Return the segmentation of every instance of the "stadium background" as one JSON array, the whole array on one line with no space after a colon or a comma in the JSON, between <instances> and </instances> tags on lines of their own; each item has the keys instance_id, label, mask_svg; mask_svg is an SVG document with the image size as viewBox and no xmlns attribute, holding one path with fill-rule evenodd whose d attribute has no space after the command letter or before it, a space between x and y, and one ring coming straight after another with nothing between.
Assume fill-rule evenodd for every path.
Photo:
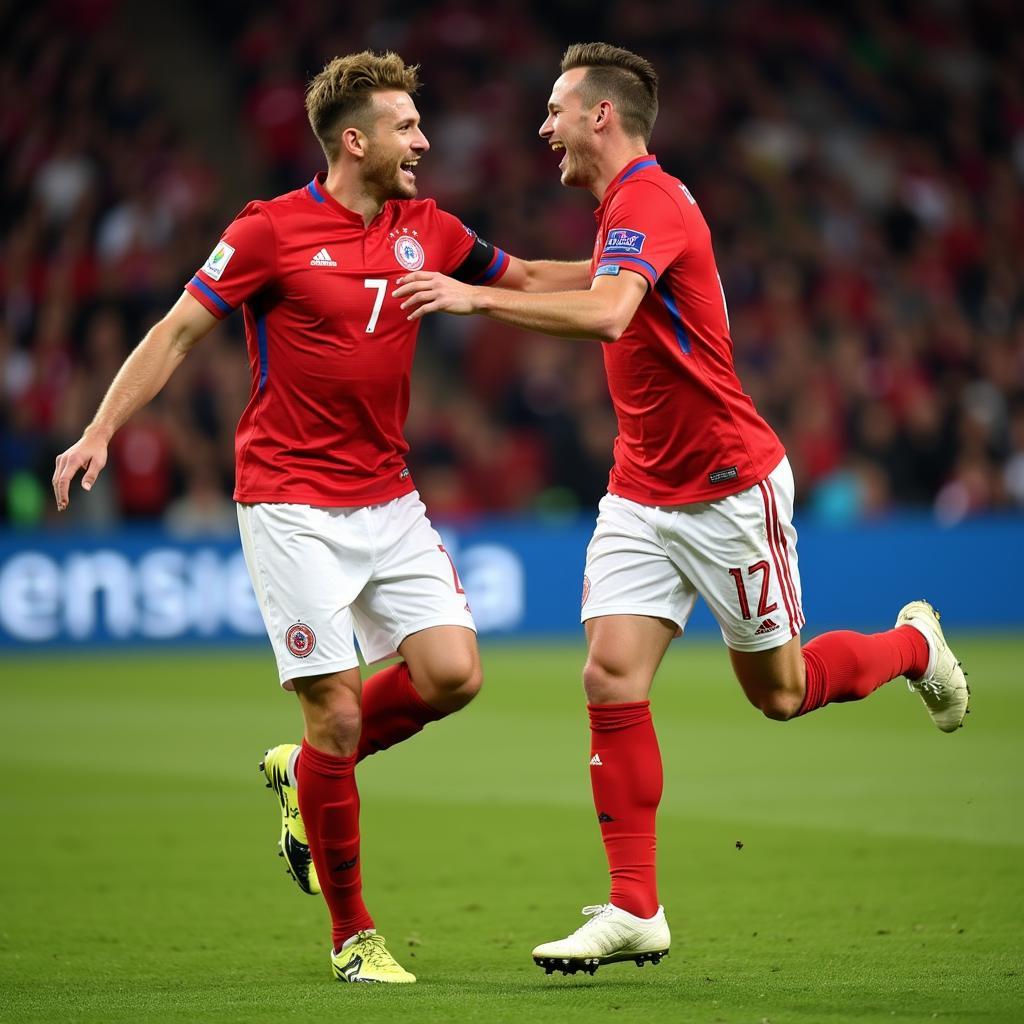
<instances>
[{"instance_id":1,"label":"stadium background","mask_svg":"<svg viewBox=\"0 0 1024 1024\"><path fill-rule=\"evenodd\" d=\"M431 5L53 0L32 5L0 4L0 632L3 745L17 769L2 810L36 852L29 878L17 842L0 855L8 920L0 937L0 1020L301 1019L321 957L319 910L302 906L301 963L270 958L285 989L265 985L263 927L221 881L230 873L253 916L291 914L291 893L262 879L269 813L240 772L254 745L278 741L285 713L237 545L231 494L234 423L249 391L240 317L232 317L195 350L158 399L118 434L101 481L58 518L48 486L55 455L76 439L128 351L174 300L243 203L303 185L323 163L302 112L304 82L335 53L392 47L424 69L418 104L431 145L419 187L495 243L522 257L586 257L593 238L592 197L560 188L553 157L535 136L562 48L579 39L607 39L649 56L662 74L661 112L651 149L695 194L712 228L742 381L784 440L795 470L808 629L885 627L903 600L927 593L971 639L965 657L988 689L955 758L910 715L895 688L784 740L742 710L718 644L676 643L665 672L689 685L660 688L659 722L686 743L665 745L674 796L663 805L663 847L687 852L665 885L689 893L686 977L707 977L686 995L712 1019L751 1020L763 989L800 1021L874 1019L868 1008L915 1005L925 1018L1014 1020L983 1008L1021 1004L1019 733L1024 497L1024 32L1013 0L914 0L836 5L770 2L439 2ZM386 834L396 815L475 853L460 910L477 910L494 884L530 894L477 968L479 1020L511 1019L506 997L532 1007L533 989L504 989L507 948L528 947L540 927L565 927L566 890L589 902L600 865L580 766L578 585L594 506L605 488L614 428L597 345L533 337L481 319L428 318L421 334L407 434L415 480L457 559L483 631L489 688L463 719L370 766L365 783L367 834ZM399 857L380 912L425 936L431 970L463 991L462 946L437 933L453 872L413 874ZM819 980L795 983L784 953L739 938L727 967L713 957L722 928L748 937L763 884L789 900L800 965L853 958L858 972L817 1003ZM710 843L743 834L751 872L738 879ZM677 996L664 972L643 989L671 1017ZM566 1000L536 1017L591 1020L588 1003ZM575 867L552 866L540 838L558 834ZM141 907L182 945L166 947L130 911ZM831 895L832 871L846 882L863 920ZM941 978L915 958L926 945L953 966ZM898 993L871 969L902 962ZM83 951L55 966L47 951L64 941ZM729 998L709 983L732 971L740 982ZM465 788L448 811L445 779L458 774ZM878 743L866 772L860 747L865 727ZM529 758L508 752L510 736L529 734ZM128 824L130 864L109 846ZM860 924L891 945L858 947ZM757 836L777 859L753 868ZM217 973L224 948L237 949L230 977ZM977 945L953 947L969 918ZM692 632L714 634L709 615L699 611ZM156 887L145 871L152 857L164 855ZM849 1010L828 1014L843 984ZM198 920L207 946L189 945ZM806 779L821 799L805 807ZM693 874L715 883L691 892Z\"/></svg>"},{"instance_id":2,"label":"stadium background","mask_svg":"<svg viewBox=\"0 0 1024 1024\"><path fill-rule=\"evenodd\" d=\"M810 628L875 622L873 608L891 605L895 590L834 553L863 541L901 586L904 566L927 586L938 549L965 572L950 600L971 626L1022 621L1008 585L1021 566L1024 495L1024 45L1012 2L869 4L828 14L816 5L617 3L374 5L145 4L73 0L7 10L3 25L0 213L4 315L0 327L2 543L0 636L7 645L142 637L226 638L260 632L210 624L252 618L252 604L228 614L194 601L204 581L246 603L233 575L232 432L249 387L240 317L233 317L191 355L160 397L115 437L108 467L91 494L57 519L48 484L55 454L75 440L127 352L171 303L244 201L301 186L323 162L303 114L303 84L331 55L358 47L393 48L424 67L420 111L433 146L420 174L421 190L509 251L528 257L578 258L590 253L592 197L563 189L537 130L560 49L579 35L613 39L650 55L663 74L661 113L652 148L697 194L714 233L742 381L784 440L796 473ZM476 603L486 613L506 572L510 611L496 608L495 629L572 631L586 529L605 486L614 430L598 346L539 338L478 318L436 317L423 325L408 432L413 479L455 548L476 550ZM180 538L223 537L204 577L177 545ZM495 518L511 524L504 562L479 556L480 538L495 552ZM179 553L139 566L140 552L159 544ZM125 528L167 533L125 542ZM118 601L136 608L117 621Z\"/></svg>"}]
</instances>

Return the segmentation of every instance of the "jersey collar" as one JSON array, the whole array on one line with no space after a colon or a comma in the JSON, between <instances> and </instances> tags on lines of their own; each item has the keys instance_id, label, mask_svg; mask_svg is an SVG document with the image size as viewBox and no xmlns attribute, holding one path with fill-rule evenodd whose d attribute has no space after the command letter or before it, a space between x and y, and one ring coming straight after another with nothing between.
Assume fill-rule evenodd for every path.
<instances>
[{"instance_id":1,"label":"jersey collar","mask_svg":"<svg viewBox=\"0 0 1024 1024\"><path fill-rule=\"evenodd\" d=\"M325 210L329 210L363 229L364 225L362 216L342 205L328 193L325 187L326 172L319 172L306 187L307 194Z\"/></svg>"},{"instance_id":2,"label":"jersey collar","mask_svg":"<svg viewBox=\"0 0 1024 1024\"><path fill-rule=\"evenodd\" d=\"M635 158L625 165L609 184L605 192L601 203L595 212L595 218L599 221L606 205L611 197L625 181L638 172L649 169L659 167L655 154L647 153Z\"/></svg>"}]
</instances>

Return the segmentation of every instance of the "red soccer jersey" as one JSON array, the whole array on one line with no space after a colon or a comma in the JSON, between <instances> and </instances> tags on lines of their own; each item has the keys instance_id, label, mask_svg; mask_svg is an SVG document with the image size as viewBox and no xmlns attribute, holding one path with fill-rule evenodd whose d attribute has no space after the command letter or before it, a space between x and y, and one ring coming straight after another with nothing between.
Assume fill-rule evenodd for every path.
<instances>
[{"instance_id":1,"label":"red soccer jersey","mask_svg":"<svg viewBox=\"0 0 1024 1024\"><path fill-rule=\"evenodd\" d=\"M767 476L784 455L784 447L743 390L734 369L726 305L713 254L709 230L692 196L681 182L663 171L650 153L629 163L610 184L595 215L600 225L591 266L592 276L632 271L645 278L649 289L623 336L603 347L608 383L619 426L608 489L613 493L648 505L675 505L703 501L740 492Z\"/></svg>"},{"instance_id":2,"label":"red soccer jersey","mask_svg":"<svg viewBox=\"0 0 1024 1024\"><path fill-rule=\"evenodd\" d=\"M251 395L236 430L236 501L279 502L348 507L381 503L410 492L414 486L404 460L408 448L402 430L408 409L411 369L419 323L410 321L392 294L397 276L414 269L436 270L480 283L496 282L508 266L508 256L479 239L455 217L438 209L433 200L390 200L367 228L361 216L343 207L324 190L322 173L305 187L272 200L249 203L234 220L205 264L185 287L189 293L221 319L242 304L252 380Z\"/></svg>"}]
</instances>

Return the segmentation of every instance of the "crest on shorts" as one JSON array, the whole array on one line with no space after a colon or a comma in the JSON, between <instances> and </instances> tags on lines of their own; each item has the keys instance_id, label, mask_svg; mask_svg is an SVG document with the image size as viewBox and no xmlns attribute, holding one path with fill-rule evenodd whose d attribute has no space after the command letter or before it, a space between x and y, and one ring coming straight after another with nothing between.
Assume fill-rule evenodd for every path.
<instances>
[{"instance_id":1,"label":"crest on shorts","mask_svg":"<svg viewBox=\"0 0 1024 1024\"><path fill-rule=\"evenodd\" d=\"M316 645L316 639L314 631L307 625L301 622L297 622L287 629L285 638L287 647L290 653L297 658L305 658L313 651Z\"/></svg>"},{"instance_id":2,"label":"crest on shorts","mask_svg":"<svg viewBox=\"0 0 1024 1024\"><path fill-rule=\"evenodd\" d=\"M408 235L401 235L394 244L394 253L397 260L406 270L412 271L419 270L424 265L425 255L422 246L418 240Z\"/></svg>"},{"instance_id":3,"label":"crest on shorts","mask_svg":"<svg viewBox=\"0 0 1024 1024\"><path fill-rule=\"evenodd\" d=\"M588 576L584 574L583 581L581 607L585 605L589 597L591 588L591 582Z\"/></svg>"}]
</instances>

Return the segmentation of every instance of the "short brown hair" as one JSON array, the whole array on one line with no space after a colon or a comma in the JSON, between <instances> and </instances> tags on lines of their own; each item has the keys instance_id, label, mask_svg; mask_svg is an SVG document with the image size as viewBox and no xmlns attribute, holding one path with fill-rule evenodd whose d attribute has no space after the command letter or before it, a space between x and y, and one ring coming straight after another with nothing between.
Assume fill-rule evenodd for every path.
<instances>
[{"instance_id":1,"label":"short brown hair","mask_svg":"<svg viewBox=\"0 0 1024 1024\"><path fill-rule=\"evenodd\" d=\"M578 88L584 104L591 107L603 99L610 99L614 102L625 130L629 135L642 137L645 143L649 142L658 111L658 76L651 63L630 51L601 42L572 44L564 53L561 63L562 73L577 68L587 68L586 73Z\"/></svg>"},{"instance_id":2,"label":"short brown hair","mask_svg":"<svg viewBox=\"0 0 1024 1024\"><path fill-rule=\"evenodd\" d=\"M381 55L368 50L333 59L309 83L306 93L305 104L309 122L329 161L336 159L340 148L340 133L345 127L353 126L368 130L367 116L371 108L372 94L377 91L396 90L414 94L419 88L418 65L407 66L399 55L389 51Z\"/></svg>"}]
</instances>

